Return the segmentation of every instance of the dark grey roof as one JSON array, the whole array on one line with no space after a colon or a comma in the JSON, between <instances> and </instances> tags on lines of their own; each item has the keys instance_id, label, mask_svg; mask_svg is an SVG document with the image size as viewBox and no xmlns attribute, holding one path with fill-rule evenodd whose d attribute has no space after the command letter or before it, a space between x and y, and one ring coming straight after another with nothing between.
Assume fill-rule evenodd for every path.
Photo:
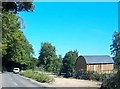
<instances>
[{"instance_id":1,"label":"dark grey roof","mask_svg":"<svg viewBox=\"0 0 120 89\"><path fill-rule=\"evenodd\" d=\"M113 59L111 59L113 58L107 55L98 55L96 56L83 56L85 59L87 64L96 64L101 63L99 64L103 63L101 64L106 63L114 63Z\"/></svg>"}]
</instances>

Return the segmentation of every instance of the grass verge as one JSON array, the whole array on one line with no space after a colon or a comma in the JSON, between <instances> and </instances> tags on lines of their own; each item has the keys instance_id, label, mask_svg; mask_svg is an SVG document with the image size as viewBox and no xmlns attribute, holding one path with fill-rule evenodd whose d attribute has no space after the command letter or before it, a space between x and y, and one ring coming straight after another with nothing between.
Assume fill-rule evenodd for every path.
<instances>
[{"instance_id":1,"label":"grass verge","mask_svg":"<svg viewBox=\"0 0 120 89\"><path fill-rule=\"evenodd\" d=\"M46 74L41 73L37 73L31 70L27 70L25 71L20 73L20 75L27 77L42 83L51 83L55 81L53 77L51 77Z\"/></svg>"}]
</instances>

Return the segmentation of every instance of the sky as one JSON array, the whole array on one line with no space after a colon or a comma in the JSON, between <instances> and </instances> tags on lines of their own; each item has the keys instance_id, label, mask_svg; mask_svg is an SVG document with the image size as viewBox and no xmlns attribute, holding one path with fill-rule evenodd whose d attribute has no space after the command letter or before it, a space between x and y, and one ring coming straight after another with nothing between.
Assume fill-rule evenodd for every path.
<instances>
[{"instance_id":1,"label":"sky","mask_svg":"<svg viewBox=\"0 0 120 89\"><path fill-rule=\"evenodd\" d=\"M52 45L56 47L56 51L57 55L62 55L62 57L69 51L78 49L79 55L111 55L110 46L112 43L112 37L114 32L118 30L118 3L116 2L34 2L35 6L34 12L30 13L22 12L18 14L23 18L26 25L26 28L22 30L24 34L32 45L35 53L34 56L37 58L39 56L39 52L41 47L41 43L44 42L48 42L52 44Z\"/></svg>"}]
</instances>

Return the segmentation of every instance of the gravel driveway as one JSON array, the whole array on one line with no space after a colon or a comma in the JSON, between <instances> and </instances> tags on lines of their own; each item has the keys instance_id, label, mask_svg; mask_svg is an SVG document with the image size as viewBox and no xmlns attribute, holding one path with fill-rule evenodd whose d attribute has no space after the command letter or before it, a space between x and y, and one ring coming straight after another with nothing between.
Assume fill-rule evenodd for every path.
<instances>
[{"instance_id":1,"label":"gravel driveway","mask_svg":"<svg viewBox=\"0 0 120 89\"><path fill-rule=\"evenodd\" d=\"M51 87L96 87L96 89L100 89L99 88L101 84L101 82L91 81L87 80L73 79L68 78L70 79L66 78L54 78L55 80L55 82L51 84L50 83Z\"/></svg>"}]
</instances>

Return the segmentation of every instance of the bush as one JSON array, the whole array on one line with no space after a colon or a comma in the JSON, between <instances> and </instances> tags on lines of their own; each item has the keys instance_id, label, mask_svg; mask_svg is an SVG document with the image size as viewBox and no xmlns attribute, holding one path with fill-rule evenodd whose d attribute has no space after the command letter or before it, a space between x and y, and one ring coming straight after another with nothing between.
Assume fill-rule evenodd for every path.
<instances>
[{"instance_id":1,"label":"bush","mask_svg":"<svg viewBox=\"0 0 120 89\"><path fill-rule=\"evenodd\" d=\"M90 73L89 73L85 71L80 71L76 74L76 78L81 79L90 80Z\"/></svg>"},{"instance_id":2,"label":"bush","mask_svg":"<svg viewBox=\"0 0 120 89\"><path fill-rule=\"evenodd\" d=\"M100 89L120 89L120 71L118 71L117 74L116 74L113 76L103 81L103 82Z\"/></svg>"},{"instance_id":3,"label":"bush","mask_svg":"<svg viewBox=\"0 0 120 89\"><path fill-rule=\"evenodd\" d=\"M39 66L41 67L35 67L35 71L45 71L44 66Z\"/></svg>"},{"instance_id":4,"label":"bush","mask_svg":"<svg viewBox=\"0 0 120 89\"><path fill-rule=\"evenodd\" d=\"M93 72L80 71L80 72L76 74L76 78L81 79L89 80L102 81L108 78L110 76L107 74L100 74Z\"/></svg>"},{"instance_id":5,"label":"bush","mask_svg":"<svg viewBox=\"0 0 120 89\"><path fill-rule=\"evenodd\" d=\"M104 80L102 84L100 89L118 89L114 87L117 85L116 84L115 79L116 81L115 77L111 77L111 78Z\"/></svg>"},{"instance_id":6,"label":"bush","mask_svg":"<svg viewBox=\"0 0 120 89\"><path fill-rule=\"evenodd\" d=\"M33 71L31 70L26 70L28 71L21 72L20 75L22 75L26 77L31 78L33 75Z\"/></svg>"},{"instance_id":7,"label":"bush","mask_svg":"<svg viewBox=\"0 0 120 89\"><path fill-rule=\"evenodd\" d=\"M34 77L35 80L41 82L45 83L43 82L49 83L54 81L54 79L53 78L48 76L49 75L44 74L40 74L36 73Z\"/></svg>"},{"instance_id":8,"label":"bush","mask_svg":"<svg viewBox=\"0 0 120 89\"><path fill-rule=\"evenodd\" d=\"M24 72L21 72L20 75L22 75L26 77L31 78L39 82L46 83L54 82L54 78L49 76L46 74L33 72L32 70L28 70Z\"/></svg>"}]
</instances>

